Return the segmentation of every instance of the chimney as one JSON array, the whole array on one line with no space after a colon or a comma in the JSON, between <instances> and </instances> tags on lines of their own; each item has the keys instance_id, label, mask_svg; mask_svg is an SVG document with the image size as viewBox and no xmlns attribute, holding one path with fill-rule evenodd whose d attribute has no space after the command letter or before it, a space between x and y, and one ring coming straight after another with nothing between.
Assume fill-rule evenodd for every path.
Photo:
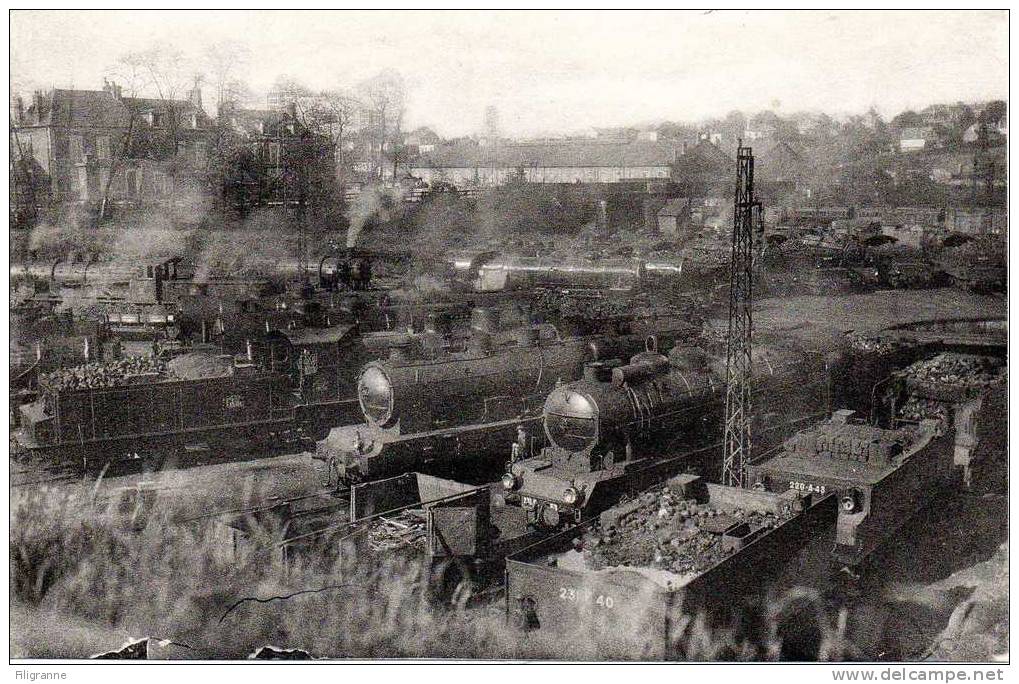
<instances>
[{"instance_id":1,"label":"chimney","mask_svg":"<svg viewBox=\"0 0 1019 684\"><path fill-rule=\"evenodd\" d=\"M108 93L117 99L120 100L122 96L122 87L118 85L113 81L111 81L104 79L103 91Z\"/></svg>"}]
</instances>

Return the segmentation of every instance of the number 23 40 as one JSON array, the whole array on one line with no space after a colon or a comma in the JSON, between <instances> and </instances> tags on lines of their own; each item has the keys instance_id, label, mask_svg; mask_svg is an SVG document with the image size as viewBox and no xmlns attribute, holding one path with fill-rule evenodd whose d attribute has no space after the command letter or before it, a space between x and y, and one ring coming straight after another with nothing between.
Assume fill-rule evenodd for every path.
<instances>
[{"instance_id":1,"label":"number 23 40","mask_svg":"<svg viewBox=\"0 0 1019 684\"><path fill-rule=\"evenodd\" d=\"M559 596L560 600L569 601L575 601L583 597L578 595L577 589L570 587L561 587L559 591ZM594 600L595 605L608 609L614 608L615 602L613 597L599 594Z\"/></svg>"}]
</instances>

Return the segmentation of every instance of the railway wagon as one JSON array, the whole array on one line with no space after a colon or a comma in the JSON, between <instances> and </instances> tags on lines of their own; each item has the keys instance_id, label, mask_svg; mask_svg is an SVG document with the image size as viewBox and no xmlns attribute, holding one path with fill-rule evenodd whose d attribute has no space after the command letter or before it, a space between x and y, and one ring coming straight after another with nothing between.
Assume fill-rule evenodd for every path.
<instances>
[{"instance_id":1,"label":"railway wagon","mask_svg":"<svg viewBox=\"0 0 1019 684\"><path fill-rule=\"evenodd\" d=\"M628 538L632 533L619 522L632 511L632 502L604 512L598 519L547 538L510 556L506 562L506 612L509 623L536 634L533 638L562 640L566 649L571 645L595 649L596 657L608 659L673 659L681 657L682 637L689 620L702 613L711 624L727 625L734 612L749 600L765 596L769 590L824 575L822 554L812 553L811 542L830 529L836 515L836 497L790 492L779 494L732 488L705 482L695 477L681 475L668 482L668 489L698 507L720 512L704 520L699 534L711 540L704 557L695 557L696 569L682 573L660 568L636 558L626 566L591 567L584 555L587 543L580 535L614 526L613 537ZM747 516L766 515L777 521L772 526L754 528L736 521L726 525L727 517L737 513Z\"/></svg>"},{"instance_id":2,"label":"railway wagon","mask_svg":"<svg viewBox=\"0 0 1019 684\"><path fill-rule=\"evenodd\" d=\"M286 376L246 366L235 368L232 376L182 380L156 375L128 378L130 384L107 387L43 391L37 401L21 406L18 439L22 448L45 461L77 465L89 470L99 469L108 462L141 461L144 466L159 467L187 452L198 454L214 449L232 453L293 429L295 404Z\"/></svg>"}]
</instances>

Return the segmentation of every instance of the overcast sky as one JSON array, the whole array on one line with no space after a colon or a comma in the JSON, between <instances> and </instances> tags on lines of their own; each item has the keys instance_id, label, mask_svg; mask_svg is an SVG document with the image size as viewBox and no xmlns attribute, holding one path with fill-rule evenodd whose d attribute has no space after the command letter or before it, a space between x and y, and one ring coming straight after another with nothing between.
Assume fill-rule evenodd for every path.
<instances>
[{"instance_id":1,"label":"overcast sky","mask_svg":"<svg viewBox=\"0 0 1019 684\"><path fill-rule=\"evenodd\" d=\"M523 135L664 120L692 121L738 109L749 112L770 108L780 112L822 110L831 113L861 113L873 105L886 116L935 102L1006 99L1008 90L1008 16L1005 11L876 13L838 12L497 13L493 12L310 12L14 11L10 22L12 82L19 90L54 86L96 89L119 54L163 40L198 59L206 45L229 38L247 44L254 56L243 75L255 91L265 91L279 73L289 74L318 90L351 85L385 67L399 70L409 82L408 126L431 125L443 136L479 132L487 105L497 106L506 133Z\"/></svg>"}]
</instances>

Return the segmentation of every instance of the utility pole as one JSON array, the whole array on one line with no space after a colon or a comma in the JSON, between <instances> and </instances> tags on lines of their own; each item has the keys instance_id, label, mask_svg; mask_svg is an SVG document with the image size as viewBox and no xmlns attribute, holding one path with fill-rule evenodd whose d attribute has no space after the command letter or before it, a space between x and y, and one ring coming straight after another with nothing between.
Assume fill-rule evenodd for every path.
<instances>
[{"instance_id":1,"label":"utility pole","mask_svg":"<svg viewBox=\"0 0 1019 684\"><path fill-rule=\"evenodd\" d=\"M753 182L754 160L751 148L743 146L740 139L737 154L737 180L735 193L730 274L730 291L726 373L726 394L723 451L722 483L728 486L743 487L747 485L746 470L751 454L752 305L754 209L761 207L754 196Z\"/></svg>"}]
</instances>

